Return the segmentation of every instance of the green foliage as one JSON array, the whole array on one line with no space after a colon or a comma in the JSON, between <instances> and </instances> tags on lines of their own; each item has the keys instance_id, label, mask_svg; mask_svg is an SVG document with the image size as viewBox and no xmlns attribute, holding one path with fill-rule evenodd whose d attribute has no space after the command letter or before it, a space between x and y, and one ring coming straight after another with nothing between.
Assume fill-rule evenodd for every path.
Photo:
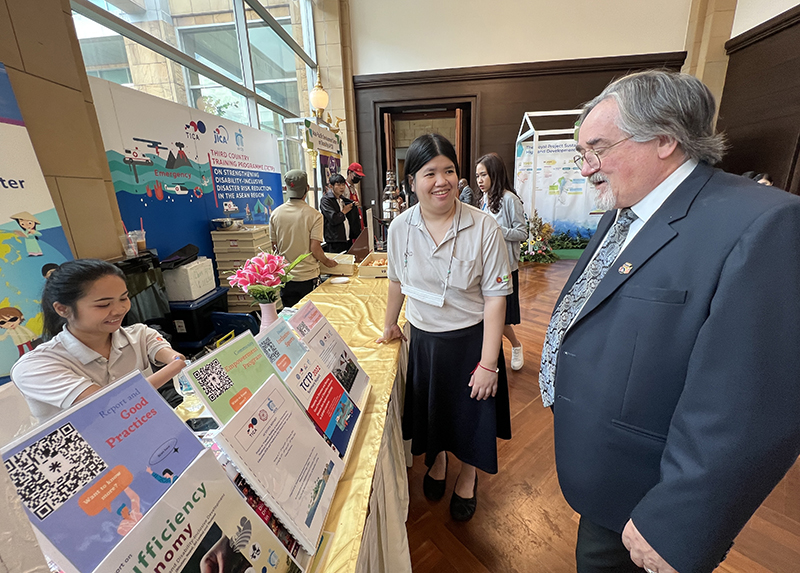
<instances>
[{"instance_id":1,"label":"green foliage","mask_svg":"<svg viewBox=\"0 0 800 573\"><path fill-rule=\"evenodd\" d=\"M583 249L587 246L590 239L589 237L585 237L579 233L577 236L573 236L566 233L560 233L552 236L549 242L551 248L556 250L569 249Z\"/></svg>"},{"instance_id":2,"label":"green foliage","mask_svg":"<svg viewBox=\"0 0 800 573\"><path fill-rule=\"evenodd\" d=\"M560 258L553 252L549 240L553 232L552 228L548 223L544 223L536 210L534 210L533 217L529 223L529 233L528 240L520 244L520 261L527 262L550 263L554 262Z\"/></svg>"}]
</instances>

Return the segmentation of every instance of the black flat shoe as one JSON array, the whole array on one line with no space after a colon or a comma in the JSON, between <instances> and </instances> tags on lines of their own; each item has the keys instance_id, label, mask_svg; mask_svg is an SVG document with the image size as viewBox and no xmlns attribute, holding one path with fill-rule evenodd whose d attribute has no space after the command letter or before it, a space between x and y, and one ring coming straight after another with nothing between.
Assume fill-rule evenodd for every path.
<instances>
[{"instance_id":1,"label":"black flat shoe","mask_svg":"<svg viewBox=\"0 0 800 573\"><path fill-rule=\"evenodd\" d=\"M477 504L477 485L478 477L476 472L473 494L472 498L466 499L461 497L454 492L453 492L450 503L450 512L453 520L462 522L470 520L473 516L476 510Z\"/></svg>"},{"instance_id":2,"label":"black flat shoe","mask_svg":"<svg viewBox=\"0 0 800 573\"><path fill-rule=\"evenodd\" d=\"M448 460L446 455L445 462L445 479L437 480L429 476L431 468L428 469L423 479L423 491L426 498L432 501L439 501L444 495L446 487L446 477Z\"/></svg>"}]
</instances>

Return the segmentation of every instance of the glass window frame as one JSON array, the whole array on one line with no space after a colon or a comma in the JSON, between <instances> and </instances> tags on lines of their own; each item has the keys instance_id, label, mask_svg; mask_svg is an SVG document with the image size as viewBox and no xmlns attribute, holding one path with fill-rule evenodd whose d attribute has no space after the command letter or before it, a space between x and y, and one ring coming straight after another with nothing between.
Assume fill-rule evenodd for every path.
<instances>
[{"instance_id":1,"label":"glass window frame","mask_svg":"<svg viewBox=\"0 0 800 573\"><path fill-rule=\"evenodd\" d=\"M269 27L273 29L284 42L306 65L306 73L309 78L317 73L311 0L301 0L301 22L303 29L303 47L295 40L258 0L232 0L234 11L234 29L239 42L243 82L239 82L228 77L162 40L153 36L89 0L69 0L73 11L127 38L148 48L194 72L199 74L245 97L248 107L249 126L260 129L257 106L262 106L286 119L299 118L299 115L271 101L257 93L252 68L247 26L244 20L245 5L254 12ZM186 80L187 100L192 96L188 70ZM281 163L289 163L285 152ZM282 139L286 138L286 130L282 127ZM259 81L259 84L272 82Z\"/></svg>"}]
</instances>

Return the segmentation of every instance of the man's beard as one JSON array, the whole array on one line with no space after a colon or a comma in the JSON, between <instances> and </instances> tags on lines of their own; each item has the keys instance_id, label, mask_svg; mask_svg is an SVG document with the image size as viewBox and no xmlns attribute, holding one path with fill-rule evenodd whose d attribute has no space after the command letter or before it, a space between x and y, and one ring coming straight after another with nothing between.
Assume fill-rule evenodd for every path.
<instances>
[{"instance_id":1,"label":"man's beard","mask_svg":"<svg viewBox=\"0 0 800 573\"><path fill-rule=\"evenodd\" d=\"M589 182L594 186L605 183L605 188L603 192L599 191L597 187L593 187L593 198L595 205L598 210L607 211L616 207L616 197L612 188L606 177L598 172L589 177Z\"/></svg>"}]
</instances>

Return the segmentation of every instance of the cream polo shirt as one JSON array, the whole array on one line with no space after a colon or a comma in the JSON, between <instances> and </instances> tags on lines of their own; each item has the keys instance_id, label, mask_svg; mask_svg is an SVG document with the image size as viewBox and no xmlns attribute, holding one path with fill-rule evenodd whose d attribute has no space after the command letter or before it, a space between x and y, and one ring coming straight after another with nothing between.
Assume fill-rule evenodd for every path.
<instances>
[{"instance_id":1,"label":"cream polo shirt","mask_svg":"<svg viewBox=\"0 0 800 573\"><path fill-rule=\"evenodd\" d=\"M70 333L66 327L54 338L26 354L15 363L11 370L11 378L26 399L33 415L41 422L71 406L79 395L93 384L103 387L138 369L146 376L152 374L149 362L156 362L155 356L162 348L172 348L155 330L142 324L137 324L121 328L112 334L112 342L109 360L86 346Z\"/></svg>"},{"instance_id":2,"label":"cream polo shirt","mask_svg":"<svg viewBox=\"0 0 800 573\"><path fill-rule=\"evenodd\" d=\"M293 262L298 256L310 252L310 240L323 241L323 215L301 199L291 199L273 211L270 220L269 231L271 240L277 247L277 252L286 258L289 263ZM320 275L319 264L313 254L307 257L292 270L293 281L299 282L314 279Z\"/></svg>"},{"instance_id":3,"label":"cream polo shirt","mask_svg":"<svg viewBox=\"0 0 800 573\"><path fill-rule=\"evenodd\" d=\"M422 219L419 207L408 209L393 221L389 228L388 243L388 279L418 288L439 296L445 289L445 281L452 251L453 255L450 278L446 291L444 305L440 307L407 297L406 317L415 327L428 332L445 332L473 326L483 320L484 296L506 296L513 291L505 242L501 231L493 217L459 201L452 225L439 245L435 244ZM460 215L457 239L454 230Z\"/></svg>"}]
</instances>

